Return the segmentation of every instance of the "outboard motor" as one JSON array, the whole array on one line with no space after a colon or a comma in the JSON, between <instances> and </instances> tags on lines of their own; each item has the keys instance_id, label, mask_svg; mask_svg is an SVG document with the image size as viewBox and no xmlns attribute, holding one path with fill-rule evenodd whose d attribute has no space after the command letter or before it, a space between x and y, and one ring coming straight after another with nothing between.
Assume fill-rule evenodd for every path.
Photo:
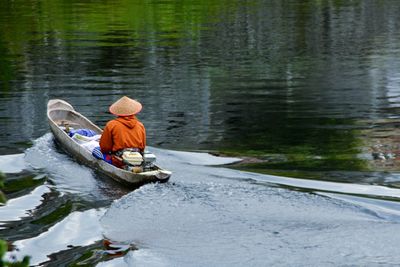
<instances>
[{"instance_id":1,"label":"outboard motor","mask_svg":"<svg viewBox=\"0 0 400 267\"><path fill-rule=\"evenodd\" d=\"M150 151L145 151L143 156L144 162L144 169L147 170L152 170L155 166L156 156L152 153L148 152Z\"/></svg>"}]
</instances>

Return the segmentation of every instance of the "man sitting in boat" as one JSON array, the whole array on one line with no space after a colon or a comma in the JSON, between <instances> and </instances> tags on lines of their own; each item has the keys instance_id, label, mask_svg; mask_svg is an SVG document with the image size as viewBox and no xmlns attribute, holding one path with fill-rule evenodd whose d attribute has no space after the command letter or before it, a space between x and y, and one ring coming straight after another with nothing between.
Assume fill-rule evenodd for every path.
<instances>
[{"instance_id":1,"label":"man sitting in boat","mask_svg":"<svg viewBox=\"0 0 400 267\"><path fill-rule=\"evenodd\" d=\"M123 164L118 156L123 150L129 149L143 153L146 145L146 133L144 125L134 116L141 111L142 107L141 103L126 96L124 96L110 106L109 111L118 117L107 123L103 131L99 144L102 153L112 155L112 164L118 167L122 167Z\"/></svg>"}]
</instances>

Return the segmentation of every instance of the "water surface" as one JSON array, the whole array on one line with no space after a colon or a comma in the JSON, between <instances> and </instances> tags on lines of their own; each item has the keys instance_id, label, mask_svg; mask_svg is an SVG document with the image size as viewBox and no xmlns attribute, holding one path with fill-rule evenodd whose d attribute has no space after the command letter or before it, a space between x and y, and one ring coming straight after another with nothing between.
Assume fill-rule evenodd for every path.
<instances>
[{"instance_id":1,"label":"water surface","mask_svg":"<svg viewBox=\"0 0 400 267\"><path fill-rule=\"evenodd\" d=\"M95 1L5 0L0 3L0 170L8 174L4 190L10 201L0 209L0 237L9 241L19 249L18 255L31 254L33 264L52 266L80 264L107 266L137 265L142 266L192 266L207 265L228 266L301 265L305 266L370 265L396 265L399 261L395 249L398 242L399 154L398 142L400 45L400 1L316 1L275 0L267 1ZM137 99L145 106L139 117L146 127L150 148L154 150L161 165L174 172L170 183L163 185L147 185L133 192L77 163L54 145L46 119L46 104L49 99L61 97L98 125L103 126L112 117L108 112L108 106L124 94ZM255 156L262 161L255 164L235 166L243 171L210 166L231 162L231 158L220 158L193 151L221 153L236 157ZM103 242L105 238L129 247L121 257L111 257Z\"/></svg>"}]
</instances>

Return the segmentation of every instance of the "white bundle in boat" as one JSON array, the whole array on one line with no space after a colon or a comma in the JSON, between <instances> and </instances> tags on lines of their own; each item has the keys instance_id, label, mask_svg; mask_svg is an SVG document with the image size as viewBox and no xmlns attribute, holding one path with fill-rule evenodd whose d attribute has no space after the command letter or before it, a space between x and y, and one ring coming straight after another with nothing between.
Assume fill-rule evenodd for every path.
<instances>
[{"instance_id":1,"label":"white bundle in boat","mask_svg":"<svg viewBox=\"0 0 400 267\"><path fill-rule=\"evenodd\" d=\"M91 136L92 137L82 135L77 133L75 133L72 137L72 139L76 142L80 144L92 141L98 141L101 137L101 135L97 135Z\"/></svg>"},{"instance_id":2,"label":"white bundle in boat","mask_svg":"<svg viewBox=\"0 0 400 267\"><path fill-rule=\"evenodd\" d=\"M92 153L95 148L98 147L99 147L99 142L95 140L91 140L93 141L84 142L86 143L81 143L80 145L90 152Z\"/></svg>"}]
</instances>

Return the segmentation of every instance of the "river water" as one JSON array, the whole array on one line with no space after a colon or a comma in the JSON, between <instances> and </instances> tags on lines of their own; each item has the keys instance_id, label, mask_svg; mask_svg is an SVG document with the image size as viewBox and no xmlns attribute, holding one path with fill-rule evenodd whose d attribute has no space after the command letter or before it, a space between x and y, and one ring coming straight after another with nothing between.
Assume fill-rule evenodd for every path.
<instances>
[{"instance_id":1,"label":"river water","mask_svg":"<svg viewBox=\"0 0 400 267\"><path fill-rule=\"evenodd\" d=\"M0 2L0 168L7 176L4 190L9 200L0 210L0 237L9 241L14 249L7 255L30 255L32 265L55 266L237 266L395 266L400 262L396 247L400 240L399 174L396 170L397 151L390 151L393 159L383 164L374 163L370 147L389 141L396 143L400 102L400 42L400 1L364 1L127 1L70 1L6 0ZM49 99L61 97L101 127L112 117L107 111L109 105L123 95L138 99L144 107L138 118L146 125L149 147L157 156L158 164L174 172L169 183L146 185L132 191L80 165L55 146L46 119L46 104ZM247 165L224 165L250 156L260 160ZM110 240L120 254L103 244L105 240ZM221 153L231 157L216 157L206 152Z\"/></svg>"}]
</instances>

